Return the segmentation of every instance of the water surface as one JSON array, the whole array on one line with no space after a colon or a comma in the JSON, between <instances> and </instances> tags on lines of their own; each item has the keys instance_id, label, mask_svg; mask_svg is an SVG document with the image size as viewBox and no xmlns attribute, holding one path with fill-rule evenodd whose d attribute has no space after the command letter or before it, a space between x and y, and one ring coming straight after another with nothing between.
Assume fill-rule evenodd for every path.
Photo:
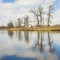
<instances>
[{"instance_id":1,"label":"water surface","mask_svg":"<svg viewBox=\"0 0 60 60\"><path fill-rule=\"evenodd\" d=\"M39 32L33 31L35 32L31 31L27 32L29 31L0 31L0 60L59 60L60 58L59 59L60 55L60 33L58 32Z\"/></svg>"}]
</instances>

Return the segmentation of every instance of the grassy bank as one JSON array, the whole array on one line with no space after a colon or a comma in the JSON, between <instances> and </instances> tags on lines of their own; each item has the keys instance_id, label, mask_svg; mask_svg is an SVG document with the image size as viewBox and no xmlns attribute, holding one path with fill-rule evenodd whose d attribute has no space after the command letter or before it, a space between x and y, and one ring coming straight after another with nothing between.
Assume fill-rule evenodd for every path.
<instances>
[{"instance_id":1,"label":"grassy bank","mask_svg":"<svg viewBox=\"0 0 60 60\"><path fill-rule=\"evenodd\" d=\"M60 27L35 27L25 28L22 27L18 28L8 28L0 29L1 30L7 30L20 31L60 31Z\"/></svg>"}]
</instances>

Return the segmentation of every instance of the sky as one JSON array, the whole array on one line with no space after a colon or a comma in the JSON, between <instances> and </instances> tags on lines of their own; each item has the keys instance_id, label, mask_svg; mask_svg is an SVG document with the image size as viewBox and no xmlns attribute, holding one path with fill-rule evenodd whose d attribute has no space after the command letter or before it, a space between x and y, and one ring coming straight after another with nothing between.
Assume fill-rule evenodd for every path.
<instances>
[{"instance_id":1,"label":"sky","mask_svg":"<svg viewBox=\"0 0 60 60\"><path fill-rule=\"evenodd\" d=\"M28 11L34 8L36 8L40 6L43 6L47 12L47 8L49 5L53 5L54 11L53 15L53 19L51 19L52 21L51 25L52 23L52 25L56 24L60 24L60 0L0 0L0 25L7 25L7 23L11 21L15 23L15 20L16 22L17 18L20 18L21 16L21 18L25 16L25 15L29 15L29 12ZM32 18L31 20L33 20ZM46 20L46 19L45 18L45 20Z\"/></svg>"},{"instance_id":2,"label":"sky","mask_svg":"<svg viewBox=\"0 0 60 60\"><path fill-rule=\"evenodd\" d=\"M12 3L16 1L14 0L3 0L4 3L8 3L8 2Z\"/></svg>"}]
</instances>

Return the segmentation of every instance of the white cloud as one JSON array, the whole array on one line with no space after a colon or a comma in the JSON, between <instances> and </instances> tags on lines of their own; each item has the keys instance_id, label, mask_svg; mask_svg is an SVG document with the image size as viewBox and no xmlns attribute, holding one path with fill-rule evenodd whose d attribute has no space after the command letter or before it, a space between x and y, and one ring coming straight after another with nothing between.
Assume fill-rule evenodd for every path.
<instances>
[{"instance_id":1,"label":"white cloud","mask_svg":"<svg viewBox=\"0 0 60 60\"><path fill-rule=\"evenodd\" d=\"M60 9L58 11L57 9L54 13L53 18L53 23L56 24L60 24Z\"/></svg>"},{"instance_id":2,"label":"white cloud","mask_svg":"<svg viewBox=\"0 0 60 60\"><path fill-rule=\"evenodd\" d=\"M21 5L19 6L26 6L35 5L42 2L42 0L19 0L14 3L19 5L17 6Z\"/></svg>"},{"instance_id":3,"label":"white cloud","mask_svg":"<svg viewBox=\"0 0 60 60\"><path fill-rule=\"evenodd\" d=\"M1 22L0 26L1 24L5 24L8 22L7 21L11 20L15 20L19 17L24 16L26 13L27 15L27 13L31 8L36 7L40 5L46 6L54 3L55 0L17 0L13 3L2 3L2 0L0 0L0 24ZM3 23L3 21L4 21L4 22ZM6 23L5 23L5 22L6 22Z\"/></svg>"}]
</instances>

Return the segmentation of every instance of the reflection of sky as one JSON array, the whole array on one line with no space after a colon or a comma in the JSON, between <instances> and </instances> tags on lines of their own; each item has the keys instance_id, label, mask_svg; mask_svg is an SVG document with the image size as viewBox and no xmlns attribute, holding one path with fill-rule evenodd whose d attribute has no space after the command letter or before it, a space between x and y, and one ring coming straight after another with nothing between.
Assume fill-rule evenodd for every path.
<instances>
[{"instance_id":1,"label":"reflection of sky","mask_svg":"<svg viewBox=\"0 0 60 60\"><path fill-rule=\"evenodd\" d=\"M8 32L7 31L3 32L5 31L1 32L0 33L0 57L4 56L5 55L14 55L28 57L37 57L35 56L39 57L40 55L42 53L38 53L37 50L34 50L33 52L33 48L37 41L37 32L29 32L29 42L28 42L24 39L25 37L24 36L24 32L21 32L21 37L19 38L21 38L19 41L18 32L16 33L15 31L13 37L9 37ZM60 39L59 35L60 35L59 33L52 33L50 34L51 36L51 42L53 39L54 45L55 43L54 48L56 49L55 52L57 55L60 55L60 50L59 52L60 48L59 50L60 45L59 42L60 44L59 39L60 41L59 37ZM43 43L44 45L45 43L45 48L43 49L47 49L44 51L46 52L46 50L50 50L49 49L47 37L47 35L45 32L44 38L45 36ZM50 53L47 52L49 55ZM54 53L53 55L55 56ZM39 56L37 55L39 54ZM56 37L55 38L55 36L56 36ZM57 39L58 39L58 40L57 41ZM38 49L38 51L39 51L39 50Z\"/></svg>"},{"instance_id":2,"label":"reflection of sky","mask_svg":"<svg viewBox=\"0 0 60 60\"><path fill-rule=\"evenodd\" d=\"M56 44L55 43L54 49L55 47L55 54L58 55L58 56L60 60L60 46Z\"/></svg>"},{"instance_id":3,"label":"reflection of sky","mask_svg":"<svg viewBox=\"0 0 60 60\"><path fill-rule=\"evenodd\" d=\"M13 39L8 36L7 33L8 32L3 32L5 33L0 33L0 52L4 53L10 51L17 51L22 50L20 51L28 49L33 45L34 40L32 41L31 39L29 44L22 38L19 42L19 40L18 36L17 38L15 34L13 37ZM4 37L6 38L3 38ZM16 38L15 39L15 37L16 37ZM33 38L32 37L32 39L33 39ZM27 46L27 44L28 44L28 45Z\"/></svg>"},{"instance_id":4,"label":"reflection of sky","mask_svg":"<svg viewBox=\"0 0 60 60\"><path fill-rule=\"evenodd\" d=\"M18 57L15 55L11 55L13 56L3 56L5 57L1 59L4 60L36 60L38 59L30 58Z\"/></svg>"}]
</instances>

